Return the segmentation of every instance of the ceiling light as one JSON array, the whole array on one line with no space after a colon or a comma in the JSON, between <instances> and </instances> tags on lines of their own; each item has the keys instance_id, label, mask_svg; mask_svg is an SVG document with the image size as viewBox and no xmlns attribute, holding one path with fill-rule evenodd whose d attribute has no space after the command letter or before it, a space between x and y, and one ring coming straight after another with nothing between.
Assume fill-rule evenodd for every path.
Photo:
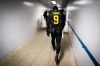
<instances>
[{"instance_id":1,"label":"ceiling light","mask_svg":"<svg viewBox=\"0 0 100 66\"><path fill-rule=\"evenodd\" d=\"M76 1L72 4L83 5L90 4L91 2L87 0L82 0L80 1Z\"/></svg>"},{"instance_id":2,"label":"ceiling light","mask_svg":"<svg viewBox=\"0 0 100 66\"><path fill-rule=\"evenodd\" d=\"M73 6L67 6L67 10L77 10L78 8L79 7Z\"/></svg>"},{"instance_id":3,"label":"ceiling light","mask_svg":"<svg viewBox=\"0 0 100 66\"><path fill-rule=\"evenodd\" d=\"M62 7L58 4L57 5L58 7Z\"/></svg>"},{"instance_id":4,"label":"ceiling light","mask_svg":"<svg viewBox=\"0 0 100 66\"><path fill-rule=\"evenodd\" d=\"M56 4L56 1L50 1L54 4Z\"/></svg>"},{"instance_id":5,"label":"ceiling light","mask_svg":"<svg viewBox=\"0 0 100 66\"><path fill-rule=\"evenodd\" d=\"M33 6L33 3L27 2L23 2L24 5L29 6Z\"/></svg>"}]
</instances>

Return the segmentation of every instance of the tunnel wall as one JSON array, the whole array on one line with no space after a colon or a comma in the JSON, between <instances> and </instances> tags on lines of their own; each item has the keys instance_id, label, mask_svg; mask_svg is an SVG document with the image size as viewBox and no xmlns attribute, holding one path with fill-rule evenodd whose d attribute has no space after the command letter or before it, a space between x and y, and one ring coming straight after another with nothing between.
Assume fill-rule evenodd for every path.
<instances>
[{"instance_id":1,"label":"tunnel wall","mask_svg":"<svg viewBox=\"0 0 100 66\"><path fill-rule=\"evenodd\" d=\"M73 11L70 12L70 17L71 21L69 21L70 24L79 36L83 42L84 42L86 46L90 51L98 62L100 65L100 50L99 52L100 48L100 0L95 0L92 4L88 5L80 6L81 7L77 10ZM75 35L72 31L70 27L69 28L69 35L73 49L76 59L78 66L95 66L92 61L89 57L84 49L78 40Z\"/></svg>"},{"instance_id":2,"label":"tunnel wall","mask_svg":"<svg viewBox=\"0 0 100 66\"><path fill-rule=\"evenodd\" d=\"M42 17L44 10L47 8L43 6L45 5L43 5L39 3L33 3L34 5L35 6L31 7L24 6L22 2L17 2L19 3L15 2L16 3L12 2L5 2L7 1L3 2L3 4L0 2L0 6L1 4L3 5L1 6L0 7L0 59L4 57L15 48L19 46L21 43L22 45L25 40L27 41L26 39L30 38L30 36L33 36L37 30L38 28L38 24L40 24L41 20L41 15Z\"/></svg>"}]
</instances>

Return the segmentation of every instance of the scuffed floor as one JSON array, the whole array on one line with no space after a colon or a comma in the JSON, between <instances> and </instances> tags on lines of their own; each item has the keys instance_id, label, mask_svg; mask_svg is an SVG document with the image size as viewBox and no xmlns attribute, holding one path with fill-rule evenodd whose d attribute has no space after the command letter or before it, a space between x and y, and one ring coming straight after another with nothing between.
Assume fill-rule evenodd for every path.
<instances>
[{"instance_id":1,"label":"scuffed floor","mask_svg":"<svg viewBox=\"0 0 100 66\"><path fill-rule=\"evenodd\" d=\"M17 50L15 50L6 57L7 58L3 60L3 58L0 62L0 66L57 66L54 59L55 59L55 51L53 51L51 44L51 38L47 36L45 31L43 30L39 30L41 31L38 31L34 37L33 37L31 41L24 45L20 48L18 46ZM67 34L64 34L64 37L62 38L61 45L62 48L61 53L61 58L60 56L61 60L59 66L77 66L73 52L69 39Z\"/></svg>"}]
</instances>

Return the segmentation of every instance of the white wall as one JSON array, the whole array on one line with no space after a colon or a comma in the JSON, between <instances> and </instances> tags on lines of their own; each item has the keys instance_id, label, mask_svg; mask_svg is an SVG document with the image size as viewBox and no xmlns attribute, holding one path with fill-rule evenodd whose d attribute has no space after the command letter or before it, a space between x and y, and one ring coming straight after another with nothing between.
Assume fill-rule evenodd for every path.
<instances>
[{"instance_id":1,"label":"white wall","mask_svg":"<svg viewBox=\"0 0 100 66\"><path fill-rule=\"evenodd\" d=\"M40 21L41 23L41 18L45 9L47 8L42 5L42 4L35 2L33 7L27 7L25 6L24 8L23 3L20 2L19 5L16 6L18 7L10 7L14 5L10 5L14 2L11 2L11 4L6 6L7 3L1 7L0 8L0 59L4 57L5 56L15 48L25 41L25 39L29 38L32 34L33 36L37 30L38 22ZM18 6L20 5L21 3L21 6Z\"/></svg>"},{"instance_id":2,"label":"white wall","mask_svg":"<svg viewBox=\"0 0 100 66\"><path fill-rule=\"evenodd\" d=\"M89 5L81 6L78 10L69 12L71 13L71 17L72 21L69 22L73 28L76 32L86 45L87 47L99 63L100 65L100 50L99 52L100 48L100 28L99 30L100 26L100 0L94 0L93 4ZM82 47L80 43L77 39L75 35L73 33L71 29L69 27L69 34L73 49L76 59L78 66L94 66L94 65L85 51Z\"/></svg>"}]
</instances>

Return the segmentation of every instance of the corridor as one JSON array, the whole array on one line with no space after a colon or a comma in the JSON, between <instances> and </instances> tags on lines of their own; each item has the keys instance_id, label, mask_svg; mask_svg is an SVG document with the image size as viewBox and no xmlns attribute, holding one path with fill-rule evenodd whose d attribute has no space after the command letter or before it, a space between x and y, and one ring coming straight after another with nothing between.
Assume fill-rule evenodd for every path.
<instances>
[{"instance_id":1,"label":"corridor","mask_svg":"<svg viewBox=\"0 0 100 66\"><path fill-rule=\"evenodd\" d=\"M0 0L0 66L100 66L100 0ZM53 9L54 6L57 6L58 11L65 11L61 14L63 14L63 17L66 16L65 21L65 26L63 30L63 35L61 41L60 61L59 65L56 64L55 59L56 51L53 51L53 49L51 43L51 37L47 36L46 29L47 28L45 19L44 18L44 12L48 12ZM56 15L60 13L54 13L53 16L53 23L56 24L60 24L59 16ZM64 18L62 18L61 19L62 20L61 22L64 23Z\"/></svg>"}]
</instances>

